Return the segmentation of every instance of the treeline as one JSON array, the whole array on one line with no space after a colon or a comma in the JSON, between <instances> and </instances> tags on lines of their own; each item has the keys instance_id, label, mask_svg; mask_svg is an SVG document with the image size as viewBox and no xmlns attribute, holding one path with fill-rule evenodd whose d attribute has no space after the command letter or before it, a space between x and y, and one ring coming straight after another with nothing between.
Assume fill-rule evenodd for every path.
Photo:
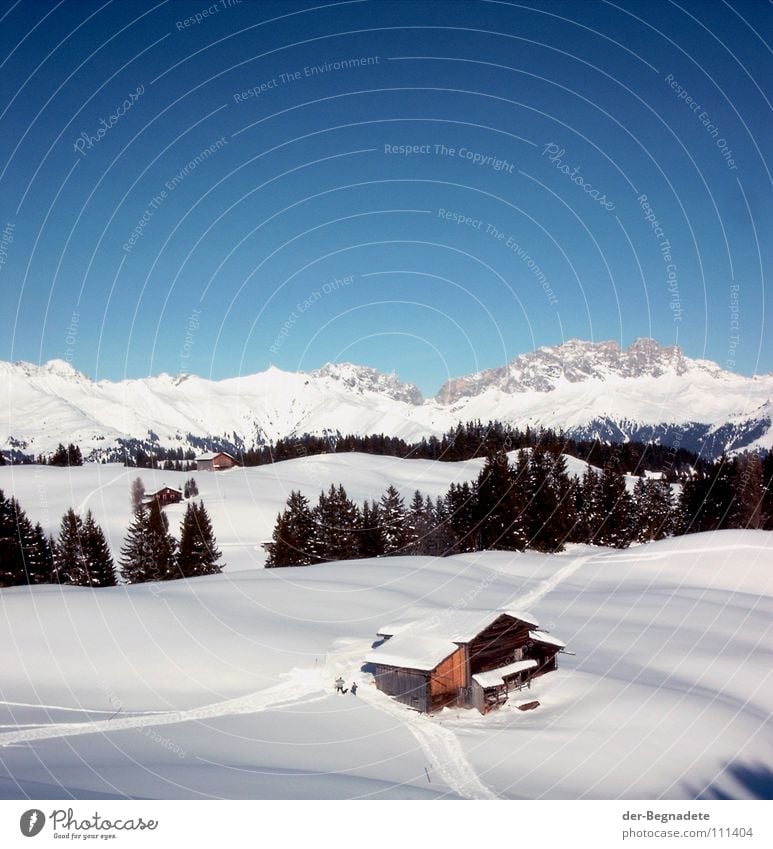
<instances>
[{"instance_id":1,"label":"treeline","mask_svg":"<svg viewBox=\"0 0 773 849\"><path fill-rule=\"evenodd\" d=\"M71 508L63 515L57 537L47 537L39 523L33 525L15 498L7 498L0 489L0 587L42 584L58 584L89 587L115 586L118 582L118 570L126 583L167 580L219 573L222 566L210 519L203 503L189 502L181 524L179 544L169 531L169 521L157 501L136 507L121 552L117 569L103 532L89 510L84 519Z\"/></svg>"},{"instance_id":2,"label":"treeline","mask_svg":"<svg viewBox=\"0 0 773 849\"><path fill-rule=\"evenodd\" d=\"M36 457L35 462L41 465L48 465L60 467L79 466L83 466L83 458L81 450L77 445L70 443L66 447L60 443L52 455L48 456L40 454Z\"/></svg>"},{"instance_id":3,"label":"treeline","mask_svg":"<svg viewBox=\"0 0 773 849\"><path fill-rule=\"evenodd\" d=\"M666 477L639 477L631 494L618 464L611 462L599 470L588 466L582 477L568 475L564 456L541 447L520 451L513 466L504 450L490 455L475 482L450 485L449 491L435 499L416 491L409 506L392 486L378 500L355 504L340 484L321 494L314 508L300 492L292 491L284 511L278 515L268 550L267 567L306 565L333 560L412 554L439 556L485 550L558 552L569 542L624 548L634 542L647 542L675 534L727 528L773 528L772 489L773 461L750 454L720 461L688 478L677 502Z\"/></svg>"},{"instance_id":4,"label":"treeline","mask_svg":"<svg viewBox=\"0 0 773 849\"><path fill-rule=\"evenodd\" d=\"M288 437L271 444L239 452L239 461L246 466L261 465L306 456L331 453L358 452L383 456L453 462L489 456L496 453L538 448L575 457L598 467L612 466L620 472L637 475L646 471L663 473L674 482L682 472L708 465L708 461L685 449L633 442L623 443L605 443L598 440L577 440L551 429L518 429L494 420L484 424L479 420L460 424L440 437L432 436L411 444L400 438L377 434L365 436L339 435Z\"/></svg>"},{"instance_id":5,"label":"treeline","mask_svg":"<svg viewBox=\"0 0 773 849\"><path fill-rule=\"evenodd\" d=\"M249 449L228 440L203 440L188 434L186 439L201 450L229 452L244 466L258 466L305 456L349 452L360 452L374 455L451 462L484 457L497 453L541 447L554 453L564 453L599 467L613 466L624 473L639 475L646 471L664 473L672 483L683 473L709 468L711 462L684 448L637 442L607 443L597 440L577 440L551 429L519 429L493 420L484 424L479 420L460 424L440 437L433 436L411 443L400 438L377 434L365 436L336 434L292 436ZM194 468L195 452L191 449L161 447L151 440L121 440L117 448L95 450L91 456L101 462L122 462L125 466L187 472ZM80 462L58 462L54 465L79 465ZM68 445L67 453L72 447L80 459L80 448ZM40 456L37 462L51 462ZM61 459L60 446L55 455Z\"/></svg>"}]
</instances>

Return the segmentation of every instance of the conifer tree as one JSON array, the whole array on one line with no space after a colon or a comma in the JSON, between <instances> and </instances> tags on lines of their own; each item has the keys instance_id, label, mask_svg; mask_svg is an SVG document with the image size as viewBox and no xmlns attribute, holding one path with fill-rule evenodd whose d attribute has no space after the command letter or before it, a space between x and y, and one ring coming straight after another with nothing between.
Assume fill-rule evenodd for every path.
<instances>
[{"instance_id":1,"label":"conifer tree","mask_svg":"<svg viewBox=\"0 0 773 849\"><path fill-rule=\"evenodd\" d=\"M121 551L121 574L128 583L168 580L177 577L175 557L176 542L168 530L168 519L154 499L147 510L141 507L135 509L133 522L129 527L125 541Z\"/></svg>"},{"instance_id":2,"label":"conifer tree","mask_svg":"<svg viewBox=\"0 0 773 849\"><path fill-rule=\"evenodd\" d=\"M627 491L624 476L613 467L609 466L603 469L599 481L599 520L596 532L592 542L599 545L621 548L627 547L630 543L632 538L632 519L631 498Z\"/></svg>"},{"instance_id":3,"label":"conifer tree","mask_svg":"<svg viewBox=\"0 0 773 849\"><path fill-rule=\"evenodd\" d=\"M507 550L524 550L526 543L523 512L525 506L520 500L514 471L509 464L507 456L503 451L489 456L477 480L476 490L480 545L484 549Z\"/></svg>"},{"instance_id":4,"label":"conifer tree","mask_svg":"<svg viewBox=\"0 0 773 849\"><path fill-rule=\"evenodd\" d=\"M292 491L287 501L286 509L278 517L272 536L272 541L267 547L268 554L266 564L267 568L300 565L308 565L317 561L314 550L314 521L308 500L298 491Z\"/></svg>"},{"instance_id":5,"label":"conifer tree","mask_svg":"<svg viewBox=\"0 0 773 849\"><path fill-rule=\"evenodd\" d=\"M476 490L466 481L462 485L451 484L444 500L448 521L452 530L453 542L453 549L450 553L464 553L479 550L480 546L479 537L479 526Z\"/></svg>"},{"instance_id":6,"label":"conifer tree","mask_svg":"<svg viewBox=\"0 0 773 849\"><path fill-rule=\"evenodd\" d=\"M745 453L735 458L731 471L734 499L732 513L730 520L732 527L758 529L762 527L764 523L763 490L763 468L762 463L758 455L754 453Z\"/></svg>"},{"instance_id":7,"label":"conifer tree","mask_svg":"<svg viewBox=\"0 0 773 849\"><path fill-rule=\"evenodd\" d=\"M314 527L313 548L316 559L326 561L351 559L358 556L358 528L360 520L358 507L348 497L342 485L337 486L331 485L327 494L321 492L318 503L313 512Z\"/></svg>"},{"instance_id":8,"label":"conifer tree","mask_svg":"<svg viewBox=\"0 0 773 849\"><path fill-rule=\"evenodd\" d=\"M0 586L19 586L29 583L27 565L25 561L24 540L28 535L31 527L25 514L14 497L6 498L0 489Z\"/></svg>"},{"instance_id":9,"label":"conifer tree","mask_svg":"<svg viewBox=\"0 0 773 849\"><path fill-rule=\"evenodd\" d=\"M86 563L86 569L88 577L88 586L97 587L115 586L117 582L115 567L113 559L102 529L96 522L90 509L83 524L81 534L81 547Z\"/></svg>"},{"instance_id":10,"label":"conifer tree","mask_svg":"<svg viewBox=\"0 0 773 849\"><path fill-rule=\"evenodd\" d=\"M568 507L563 501L564 494L565 462L561 456L556 457L540 446L536 446L531 453L528 464L528 489L529 497L525 514L526 534L529 547L543 552L554 552L562 550L569 527L564 514Z\"/></svg>"},{"instance_id":11,"label":"conifer tree","mask_svg":"<svg viewBox=\"0 0 773 849\"><path fill-rule=\"evenodd\" d=\"M83 525L80 517L71 507L64 515L61 521L60 528L54 551L55 582L62 584L80 586L88 586L90 582L87 560L82 547Z\"/></svg>"},{"instance_id":12,"label":"conifer tree","mask_svg":"<svg viewBox=\"0 0 773 849\"><path fill-rule=\"evenodd\" d=\"M428 506L420 491L416 489L408 509L407 522L406 554L422 555L426 553L429 535L433 526L432 507L431 500Z\"/></svg>"},{"instance_id":13,"label":"conifer tree","mask_svg":"<svg viewBox=\"0 0 773 849\"><path fill-rule=\"evenodd\" d=\"M363 558L381 557L384 553L384 541L382 533L380 511L379 505L375 502L371 503L366 500L362 508L358 544L359 556Z\"/></svg>"},{"instance_id":14,"label":"conifer tree","mask_svg":"<svg viewBox=\"0 0 773 849\"><path fill-rule=\"evenodd\" d=\"M54 579L55 566L54 565L52 541L46 536L40 523L36 523L32 530L30 543L26 553L27 569L28 580L30 584L38 584L51 583Z\"/></svg>"},{"instance_id":15,"label":"conifer tree","mask_svg":"<svg viewBox=\"0 0 773 849\"><path fill-rule=\"evenodd\" d=\"M407 520L407 514L403 499L395 487L391 484L379 501L379 524L384 543L384 551L385 555L403 554L409 539Z\"/></svg>"},{"instance_id":16,"label":"conifer tree","mask_svg":"<svg viewBox=\"0 0 773 849\"><path fill-rule=\"evenodd\" d=\"M589 544L594 542L603 518L601 511L600 478L595 469L588 464L579 485L575 489L575 524L572 536L573 541Z\"/></svg>"},{"instance_id":17,"label":"conifer tree","mask_svg":"<svg viewBox=\"0 0 773 849\"><path fill-rule=\"evenodd\" d=\"M192 577L221 573L223 566L217 562L221 558L221 553L217 546L209 516L202 503L193 502L188 504L181 526L181 533L177 559L180 577Z\"/></svg>"}]
</instances>

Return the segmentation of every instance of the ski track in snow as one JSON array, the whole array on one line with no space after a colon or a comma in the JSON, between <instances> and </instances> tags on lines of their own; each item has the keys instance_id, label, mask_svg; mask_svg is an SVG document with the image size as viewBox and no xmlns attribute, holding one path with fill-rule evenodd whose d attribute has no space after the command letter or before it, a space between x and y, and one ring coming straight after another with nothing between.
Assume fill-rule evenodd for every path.
<instances>
[{"instance_id":1,"label":"ski track in snow","mask_svg":"<svg viewBox=\"0 0 773 849\"><path fill-rule=\"evenodd\" d=\"M296 668L289 672L284 681L266 689L243 696L181 711L149 713L89 722L54 723L42 726L20 728L12 732L0 734L0 748L27 742L88 734L111 732L210 719L231 715L258 713L270 709L310 703L327 698L337 677L350 675L352 667L359 668L367 648L360 641L347 641L327 655L324 665L310 668ZM465 754L454 732L443 725L441 720L412 711L370 685L366 684L359 688L358 698L395 720L413 736L429 759L432 769L437 772L451 791L462 798L477 799L494 799L498 796L483 783ZM533 606L595 555L591 554L576 558L538 586L531 592L514 600L523 610ZM88 495L84 503L101 487Z\"/></svg>"},{"instance_id":2,"label":"ski track in snow","mask_svg":"<svg viewBox=\"0 0 773 849\"><path fill-rule=\"evenodd\" d=\"M523 596L517 596L510 602L525 612L542 600L545 596L578 570L587 562L596 556L594 553L577 557L557 571L549 578L545 580L529 593Z\"/></svg>"},{"instance_id":3,"label":"ski track in snow","mask_svg":"<svg viewBox=\"0 0 773 849\"><path fill-rule=\"evenodd\" d=\"M123 477L127 477L131 469L127 468L112 479L100 485L87 494L75 510L79 515L84 513L86 511L89 500L100 491L110 486Z\"/></svg>"}]
</instances>

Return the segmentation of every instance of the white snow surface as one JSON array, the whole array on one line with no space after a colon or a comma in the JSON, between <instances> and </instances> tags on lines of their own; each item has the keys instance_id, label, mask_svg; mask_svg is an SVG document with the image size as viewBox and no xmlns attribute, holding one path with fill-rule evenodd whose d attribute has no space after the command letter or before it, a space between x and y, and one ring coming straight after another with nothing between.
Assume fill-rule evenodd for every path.
<instances>
[{"instance_id":1,"label":"white snow surface","mask_svg":"<svg viewBox=\"0 0 773 849\"><path fill-rule=\"evenodd\" d=\"M376 495L393 479L406 495L417 486L429 493L477 467L348 455L305 458L271 467L196 476L229 565L223 575L101 590L47 586L0 590L0 796L11 798L619 798L754 797L771 793L773 686L773 534L761 531L726 531L682 537L620 551L576 546L559 555L492 552L446 558L409 557L343 562L303 568L264 570L254 543L265 536L289 489L299 487L311 495L334 479L358 498ZM488 611L503 609L531 611L546 630L560 635L576 654L559 656L559 669L535 680L530 695L541 707L522 714L512 702L486 716L460 709L422 716L377 691L363 664L383 623L444 616L447 611ZM136 470L89 465L71 470L33 467L0 468L0 487L16 495L29 514L53 528L66 506L91 507L116 547L129 520L129 484ZM148 487L180 483L184 475L141 472ZM356 696L333 693L337 675L360 685ZM178 504L166 509L173 521L183 512Z\"/></svg>"}]
</instances>

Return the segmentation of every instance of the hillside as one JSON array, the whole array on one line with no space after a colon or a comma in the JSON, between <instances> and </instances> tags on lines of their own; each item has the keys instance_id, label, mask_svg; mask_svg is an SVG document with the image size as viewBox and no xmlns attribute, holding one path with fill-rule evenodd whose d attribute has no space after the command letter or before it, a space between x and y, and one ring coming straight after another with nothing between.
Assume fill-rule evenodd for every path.
<instances>
[{"instance_id":1,"label":"hillside","mask_svg":"<svg viewBox=\"0 0 773 849\"><path fill-rule=\"evenodd\" d=\"M193 580L99 590L47 587L3 589L0 628L3 670L0 740L0 797L318 798L639 798L752 797L771 793L771 743L766 732L773 707L773 672L769 663L773 593L773 536L764 532L730 531L684 537L624 551L574 549L562 555L487 553L436 560L408 557L222 575ZM360 667L380 625L400 618L439 615L460 602L481 609L513 604L531 612L577 654L561 656L559 670L536 681L526 698L540 700L539 709L523 714L510 704L487 716L455 709L430 718L413 712L378 692ZM357 697L335 695L331 684L338 673L361 684Z\"/></svg>"}]
</instances>

